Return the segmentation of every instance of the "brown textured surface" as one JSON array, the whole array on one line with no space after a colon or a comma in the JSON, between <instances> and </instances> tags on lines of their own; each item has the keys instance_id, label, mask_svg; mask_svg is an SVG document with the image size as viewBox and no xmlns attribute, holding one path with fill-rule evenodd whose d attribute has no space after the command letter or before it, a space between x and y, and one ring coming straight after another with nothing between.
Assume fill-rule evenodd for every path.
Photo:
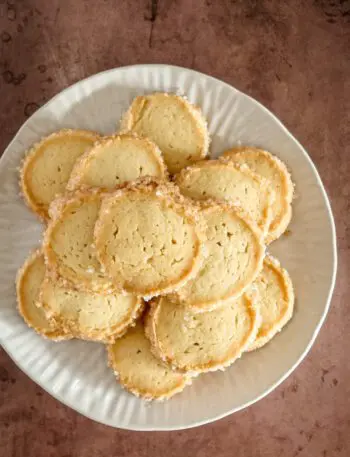
<instances>
[{"instance_id":1,"label":"brown textured surface","mask_svg":"<svg viewBox=\"0 0 350 457\"><path fill-rule=\"evenodd\" d=\"M167 433L139 433L116 430L94 423L62 405L38 387L18 369L4 352L0 352L0 457L18 457L181 456L289 457L348 457L350 453L350 365L348 361L348 348L350 344L349 278L350 254L349 217L350 203L350 26L350 0L290 1L269 0L152 0L97 0L0 0L0 151L4 149L24 120L36 109L60 90L84 77L108 68L135 63L160 62L190 67L223 79L256 98L277 114L304 145L317 165L331 199L336 219L340 258L337 285L330 314L309 356L284 384L253 407L213 424L193 430Z\"/></svg>"}]
</instances>

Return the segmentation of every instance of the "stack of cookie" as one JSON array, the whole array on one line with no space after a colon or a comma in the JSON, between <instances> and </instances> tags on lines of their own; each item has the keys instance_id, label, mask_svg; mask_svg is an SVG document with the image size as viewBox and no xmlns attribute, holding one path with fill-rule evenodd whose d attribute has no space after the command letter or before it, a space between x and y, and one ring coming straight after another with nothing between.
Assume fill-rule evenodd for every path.
<instances>
[{"instance_id":1,"label":"stack of cookie","mask_svg":"<svg viewBox=\"0 0 350 457\"><path fill-rule=\"evenodd\" d=\"M156 93L135 98L122 120L120 132L108 137L84 130L62 130L52 134L33 146L24 160L20 179L23 195L29 207L43 219L46 225L42 246L29 257L18 273L17 290L19 311L28 325L40 334L55 341L76 338L106 343L110 365L124 387L136 395L149 399L166 399L179 392L199 374L225 368L246 352L262 347L287 323L293 314L294 295L290 277L277 260L266 254L266 246L284 233L290 221L293 185L285 164L268 152L251 147L237 147L225 152L216 160L207 159L210 140L206 122L200 110L181 97L173 94Z\"/></svg>"}]
</instances>

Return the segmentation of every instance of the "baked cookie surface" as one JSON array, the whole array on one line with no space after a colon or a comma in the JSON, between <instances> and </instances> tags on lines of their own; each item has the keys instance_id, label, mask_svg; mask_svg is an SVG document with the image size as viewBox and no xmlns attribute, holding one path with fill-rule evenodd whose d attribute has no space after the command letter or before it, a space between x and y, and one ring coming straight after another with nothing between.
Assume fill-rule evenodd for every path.
<instances>
[{"instance_id":1,"label":"baked cookie surface","mask_svg":"<svg viewBox=\"0 0 350 457\"><path fill-rule=\"evenodd\" d=\"M260 317L251 299L244 295L239 298L212 311L196 313L171 301L166 297L157 297L152 302L151 309L146 319L146 335L150 340L154 354L177 369L185 372L198 373L223 369L231 364L248 348L255 338L259 323Z\"/></svg>"},{"instance_id":2,"label":"baked cookie surface","mask_svg":"<svg viewBox=\"0 0 350 457\"><path fill-rule=\"evenodd\" d=\"M294 293L291 279L287 271L281 267L279 261L271 256L266 256L264 262L262 271L254 282L252 287L256 288L258 292L257 306L261 315L261 323L255 340L248 349L253 350L262 347L274 337L287 323L291 318L293 314L294 302Z\"/></svg>"},{"instance_id":3,"label":"baked cookie surface","mask_svg":"<svg viewBox=\"0 0 350 457\"><path fill-rule=\"evenodd\" d=\"M139 323L133 328L129 329L127 333L113 344L108 346L108 354L109 364L115 373L119 381L124 388L135 395L149 400L154 399L162 400L170 398L177 393L182 391L186 385L190 383L190 379L187 375L177 372L160 360L155 357L151 351L150 344L145 336L143 325Z\"/></svg>"},{"instance_id":4,"label":"baked cookie surface","mask_svg":"<svg viewBox=\"0 0 350 457\"><path fill-rule=\"evenodd\" d=\"M95 242L98 258L110 278L126 292L148 297L173 290L179 287L196 274L202 261L202 241L203 233L200 226L198 209L183 197L179 193L175 186L169 183L156 182L147 179L131 184L104 198L95 228Z\"/></svg>"},{"instance_id":5,"label":"baked cookie surface","mask_svg":"<svg viewBox=\"0 0 350 457\"><path fill-rule=\"evenodd\" d=\"M183 287L173 294L173 298L187 307L200 311L212 309L219 306L226 301L236 298L242 294L258 275L262 267L265 249L261 241L261 232L256 225L239 209L224 203L209 202L203 202L201 212L206 224L206 239L204 243L207 254L197 275Z\"/></svg>"},{"instance_id":6,"label":"baked cookie surface","mask_svg":"<svg viewBox=\"0 0 350 457\"><path fill-rule=\"evenodd\" d=\"M154 93L147 95L139 96L134 99L128 110L124 115L121 125L121 132L127 132L132 131L142 136L148 137L158 145L164 156L165 162L171 174L175 173L184 167L198 160L205 158L208 152L209 144L209 136L206 122L201 112L198 108L191 104L184 98L174 94L166 93Z\"/></svg>"},{"instance_id":7,"label":"baked cookie surface","mask_svg":"<svg viewBox=\"0 0 350 457\"><path fill-rule=\"evenodd\" d=\"M250 217L257 224L264 234L266 233L270 224L272 215L271 210L274 199L274 192L270 190L268 181L252 171L246 166L232 163L231 161L220 159L222 160L212 160L202 161L184 169L176 176L176 182L179 187L181 192L186 196L198 200L204 200L211 198L227 201L237 206L241 206Z\"/></svg>"},{"instance_id":8,"label":"baked cookie surface","mask_svg":"<svg viewBox=\"0 0 350 457\"><path fill-rule=\"evenodd\" d=\"M227 158L236 163L248 165L250 169L269 180L271 186L275 193L275 199L272 205L272 219L265 242L269 243L279 238L286 229L292 217L292 209L291 205L293 197L294 187L291 177L284 163L278 158L272 154L264 150L252 147L244 146L231 149L223 153L223 157Z\"/></svg>"},{"instance_id":9,"label":"baked cookie surface","mask_svg":"<svg viewBox=\"0 0 350 457\"><path fill-rule=\"evenodd\" d=\"M48 319L44 311L36 305L39 299L40 289L45 276L46 270L44 259L41 250L37 250L29 256L22 267L18 272L16 284L18 309L23 318L28 326L32 328L41 335L50 339L56 340L69 339L71 336L58 325L56 325L53 321Z\"/></svg>"},{"instance_id":10,"label":"baked cookie surface","mask_svg":"<svg viewBox=\"0 0 350 457\"><path fill-rule=\"evenodd\" d=\"M166 177L166 169L160 149L153 142L146 138L142 138L132 134L108 136L95 143L93 147L81 156L74 167L66 189L71 191L83 187L98 187L108 189L112 189L119 185L129 181L133 181L144 176L152 176L162 179Z\"/></svg>"},{"instance_id":11,"label":"baked cookie surface","mask_svg":"<svg viewBox=\"0 0 350 457\"><path fill-rule=\"evenodd\" d=\"M95 225L100 209L103 194L97 190L81 191L58 198L52 204L49 211L51 219L44 235L43 248L49 272L53 278L61 278L71 285L80 290L99 292L110 292L115 289L110 280L105 274L96 256L93 237Z\"/></svg>"},{"instance_id":12,"label":"baked cookie surface","mask_svg":"<svg viewBox=\"0 0 350 457\"><path fill-rule=\"evenodd\" d=\"M45 311L46 315L50 317L59 327L64 329L77 338L102 342L112 342L117 338L123 335L129 326L132 325L143 309L143 303L142 299L131 295L117 294L106 294L102 295L91 292L78 291L64 286L58 282L45 278L41 287L39 304Z\"/></svg>"},{"instance_id":13,"label":"baked cookie surface","mask_svg":"<svg viewBox=\"0 0 350 457\"><path fill-rule=\"evenodd\" d=\"M99 139L99 135L94 132L83 130L63 129L44 138L30 149L23 163L20 176L20 182L22 191L25 199L29 207L42 218L48 219L48 210L50 203L54 200L56 196L64 192L69 178L76 161L84 152L91 148L95 141Z\"/></svg>"}]
</instances>

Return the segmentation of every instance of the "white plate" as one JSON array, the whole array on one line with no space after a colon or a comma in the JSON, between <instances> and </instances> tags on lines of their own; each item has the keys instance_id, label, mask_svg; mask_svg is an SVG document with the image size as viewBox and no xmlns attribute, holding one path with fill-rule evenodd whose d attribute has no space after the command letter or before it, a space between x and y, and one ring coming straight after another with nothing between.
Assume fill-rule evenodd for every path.
<instances>
[{"instance_id":1,"label":"white plate","mask_svg":"<svg viewBox=\"0 0 350 457\"><path fill-rule=\"evenodd\" d=\"M116 69L101 73L82 81L63 91L35 113L22 127L6 150L0 162L0 248L1 254L0 277L0 336L3 347L23 371L57 399L94 420L116 427L137 430L165 430L186 428L210 422L246 407L268 394L292 372L305 356L311 347L328 311L336 273L336 243L334 221L325 191L315 168L306 152L279 121L262 105L223 82L190 70L165 65L142 65ZM16 272L30 251L39 244L43 227L25 206L19 195L17 170L26 149L45 135L64 127L92 129L105 133L114 132L121 115L135 96L152 91L171 91L187 96L190 101L200 106L207 118L212 139L212 154L216 155L235 144L248 144L262 147L276 154L287 163L296 186L296 198L294 202L294 215L290 228L291 234L272 244L271 251L291 273L297 297L295 314L288 327L263 349L245 355L228 370L200 376L191 386L168 402L148 404L121 390L107 364L103 345L78 341L55 343L44 340L26 326L17 312L14 283Z\"/></svg>"}]
</instances>

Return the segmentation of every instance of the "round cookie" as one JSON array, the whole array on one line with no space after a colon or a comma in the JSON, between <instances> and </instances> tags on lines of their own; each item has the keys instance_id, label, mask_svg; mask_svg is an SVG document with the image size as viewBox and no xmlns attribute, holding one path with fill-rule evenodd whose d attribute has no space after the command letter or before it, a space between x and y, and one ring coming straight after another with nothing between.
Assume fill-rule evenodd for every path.
<instances>
[{"instance_id":1,"label":"round cookie","mask_svg":"<svg viewBox=\"0 0 350 457\"><path fill-rule=\"evenodd\" d=\"M206 224L206 234L205 247L207 255L196 277L188 282L174 294L174 299L191 308L198 311L204 311L216 308L226 301L239 297L254 280L261 270L265 251L264 246L261 242L261 232L253 222L239 209L228 204L209 202L202 202L202 215Z\"/></svg>"},{"instance_id":2,"label":"round cookie","mask_svg":"<svg viewBox=\"0 0 350 457\"><path fill-rule=\"evenodd\" d=\"M169 170L172 174L177 172L183 168L198 160L205 158L208 152L209 144L209 136L206 121L199 109L191 104L184 98L174 94L164 93L154 93L147 95L139 96L134 99L130 107L123 117L121 124L121 130L124 132L132 131L142 136L148 137L158 145L164 156L165 162Z\"/></svg>"},{"instance_id":3,"label":"round cookie","mask_svg":"<svg viewBox=\"0 0 350 457\"><path fill-rule=\"evenodd\" d=\"M142 311L144 305L142 299L131 295L121 294L107 294L103 295L92 292L84 292L65 287L58 282L46 277L42 284L41 288L39 304L45 311L46 315L73 336L82 339L100 342L113 342L117 338L123 335L128 328L133 324Z\"/></svg>"},{"instance_id":4,"label":"round cookie","mask_svg":"<svg viewBox=\"0 0 350 457\"><path fill-rule=\"evenodd\" d=\"M153 142L148 139L126 134L103 138L95 144L92 148L82 155L76 163L74 167L66 189L71 191L81 187L98 187L108 189L113 189L117 186L129 181L133 181L144 176L152 176L162 179L166 177L166 168L160 150Z\"/></svg>"},{"instance_id":5,"label":"round cookie","mask_svg":"<svg viewBox=\"0 0 350 457\"><path fill-rule=\"evenodd\" d=\"M223 157L240 164L246 164L255 172L269 180L271 187L275 192L275 200L272 206L272 219L265 242L269 243L280 237L287 227L291 219L292 213L291 203L293 198L294 187L289 173L284 163L274 155L264 150L252 147L245 146L233 148L223 153Z\"/></svg>"},{"instance_id":6,"label":"round cookie","mask_svg":"<svg viewBox=\"0 0 350 457\"><path fill-rule=\"evenodd\" d=\"M150 340L154 354L180 371L198 373L223 369L231 364L250 346L256 335L260 319L258 312L253 303L251 298L246 295L240 297L214 310L200 313L196 313L169 300L169 297L157 297L152 302L150 312L146 319L146 335Z\"/></svg>"},{"instance_id":7,"label":"round cookie","mask_svg":"<svg viewBox=\"0 0 350 457\"><path fill-rule=\"evenodd\" d=\"M150 344L145 336L143 325L139 322L134 328L129 329L125 335L107 347L109 363L122 386L134 395L142 397L148 400L156 399L161 400L167 399L180 392L191 382L191 377L175 371L153 355L151 351Z\"/></svg>"},{"instance_id":8,"label":"round cookie","mask_svg":"<svg viewBox=\"0 0 350 457\"><path fill-rule=\"evenodd\" d=\"M37 250L27 259L22 267L19 271L17 277L16 285L18 309L23 318L29 327L33 328L39 334L50 339L57 340L69 339L71 336L59 326L50 319L48 319L44 311L36 306L39 298L40 289L45 276L46 269L43 255L41 251Z\"/></svg>"},{"instance_id":9,"label":"round cookie","mask_svg":"<svg viewBox=\"0 0 350 457\"><path fill-rule=\"evenodd\" d=\"M94 244L94 229L101 205L102 194L97 188L90 191L79 191L75 194L69 194L54 201L50 207L49 213L51 218L44 236L43 248L46 262L50 276L56 279L60 278L70 286L74 285L75 289L111 293L115 288L105 274L96 256Z\"/></svg>"},{"instance_id":10,"label":"round cookie","mask_svg":"<svg viewBox=\"0 0 350 457\"><path fill-rule=\"evenodd\" d=\"M148 178L132 184L109 195L104 198L95 228L95 242L97 255L106 272L113 281L117 285L127 292L146 297L150 297L161 293L173 291L184 284L198 272L202 259L202 233L200 225L199 213L196 207L182 197L175 186L170 183L155 182Z\"/></svg>"},{"instance_id":11,"label":"round cookie","mask_svg":"<svg viewBox=\"0 0 350 457\"><path fill-rule=\"evenodd\" d=\"M257 308L258 306L262 319L255 341L250 346L248 350L252 350L257 349L263 346L273 338L277 332L281 331L293 315L294 301L294 293L292 283L288 272L280 266L279 261L271 256L266 256L264 261L263 268L260 274L251 287L257 289L258 293Z\"/></svg>"},{"instance_id":12,"label":"round cookie","mask_svg":"<svg viewBox=\"0 0 350 457\"><path fill-rule=\"evenodd\" d=\"M69 178L76 160L86 151L91 148L95 141L99 139L99 135L93 132L82 130L63 129L44 138L30 149L23 163L20 176L20 184L25 199L30 208L42 218L48 219L48 209L50 204L57 195L64 192Z\"/></svg>"},{"instance_id":13,"label":"round cookie","mask_svg":"<svg viewBox=\"0 0 350 457\"><path fill-rule=\"evenodd\" d=\"M270 190L268 181L252 171L246 166L233 163L227 160L212 160L202 161L184 169L177 175L176 182L184 195L198 200L205 200L209 198L221 199L242 207L245 211L258 226L265 235L270 224L272 214L271 210L274 197L274 192Z\"/></svg>"}]
</instances>

